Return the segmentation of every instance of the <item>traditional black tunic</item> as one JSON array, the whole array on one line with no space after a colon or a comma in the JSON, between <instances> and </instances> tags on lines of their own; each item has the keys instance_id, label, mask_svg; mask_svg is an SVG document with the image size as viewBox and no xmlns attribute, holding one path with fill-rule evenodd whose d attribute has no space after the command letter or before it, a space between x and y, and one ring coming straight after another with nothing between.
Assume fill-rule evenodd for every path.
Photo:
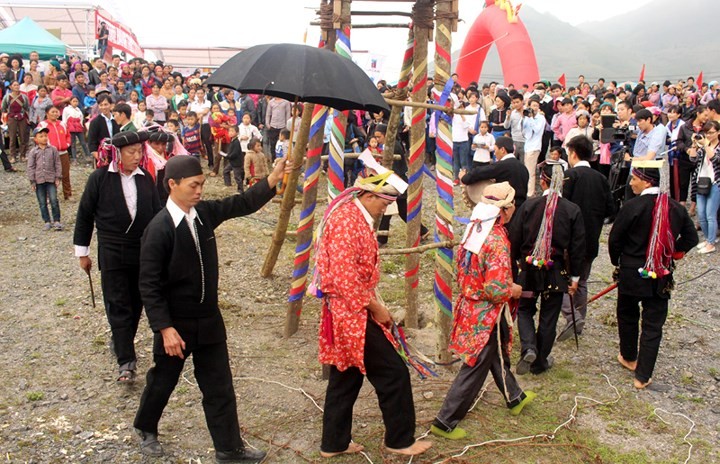
<instances>
[{"instance_id":1,"label":"traditional black tunic","mask_svg":"<svg viewBox=\"0 0 720 464\"><path fill-rule=\"evenodd\" d=\"M143 170L144 175L134 175L137 192L137 210L134 220L128 210L119 173L109 172L107 166L95 170L89 177L78 208L73 241L76 246L90 246L94 224L97 228L98 244L98 266L101 272L101 282L106 312L113 336L113 347L120 367L134 370L135 363L134 339L142 309L142 304L138 286L140 243L143 232L154 216L161 208L156 190L150 174Z\"/></svg>"},{"instance_id":2,"label":"traditional black tunic","mask_svg":"<svg viewBox=\"0 0 720 464\"><path fill-rule=\"evenodd\" d=\"M547 196L539 196L528 199L516 212L510 225L511 252L513 260L519 262L520 271L516 282L523 287L523 294L518 305L518 325L523 357L530 349L536 353L536 359L530 366L530 371L536 375L550 368L548 357L554 344L557 322L561 309L563 297L568 288L568 281L571 276L579 277L582 270L585 254L585 234L582 215L578 206L564 198L559 198L554 215L551 258L554 263L552 269L540 269L525 261L526 257L532 253L544 213ZM542 293L539 321L536 333L534 317L537 310L536 303Z\"/></svg>"},{"instance_id":3,"label":"traditional black tunic","mask_svg":"<svg viewBox=\"0 0 720 464\"><path fill-rule=\"evenodd\" d=\"M275 193L265 178L242 194L215 201L202 201L194 207L198 215L194 222L198 240L197 245L184 218L176 225L167 207L157 214L143 235L140 268L141 283L140 289L151 329L155 332L154 343L154 367L148 372L146 385L135 420L135 427L146 432L157 433L159 420L184 366L184 359L166 355L160 330L173 326L185 342L184 356L193 355L196 378L203 394L203 404L207 423L216 450L225 451L243 447L237 416L235 396L227 351L225 326L218 305L218 258L214 229L228 219L254 213L271 200Z\"/></svg>"},{"instance_id":4,"label":"traditional black tunic","mask_svg":"<svg viewBox=\"0 0 720 464\"><path fill-rule=\"evenodd\" d=\"M637 270L645 265L647 248L653 221L653 215L657 194L644 194L628 200L619 211L610 233L608 245L611 263L619 268L617 311L620 352L624 359L631 362L638 361L634 377L644 384L651 379L656 361L662 336L662 328L667 316L669 299L673 281L672 273L666 276L655 279L643 279ZM684 207L670 198L670 225L675 241L675 252L689 252L698 242L698 236L693 223ZM639 339L638 323L640 319L639 303L642 303L642 334Z\"/></svg>"}]
</instances>

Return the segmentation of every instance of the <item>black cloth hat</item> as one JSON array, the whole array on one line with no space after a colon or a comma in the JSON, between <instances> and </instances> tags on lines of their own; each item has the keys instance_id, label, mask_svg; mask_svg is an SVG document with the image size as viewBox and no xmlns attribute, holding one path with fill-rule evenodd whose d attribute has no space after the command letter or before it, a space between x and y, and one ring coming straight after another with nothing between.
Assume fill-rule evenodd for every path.
<instances>
[{"instance_id":1,"label":"black cloth hat","mask_svg":"<svg viewBox=\"0 0 720 464\"><path fill-rule=\"evenodd\" d=\"M151 142L161 142L166 143L170 141L171 141L172 136L173 135L160 130L152 132L151 132L148 140Z\"/></svg>"},{"instance_id":2,"label":"black cloth hat","mask_svg":"<svg viewBox=\"0 0 720 464\"><path fill-rule=\"evenodd\" d=\"M165 189L169 192L170 190L168 183L170 179L178 180L203 174L202 168L199 160L192 156L186 156L182 155L170 158L165 165L165 173L163 181Z\"/></svg>"},{"instance_id":3,"label":"black cloth hat","mask_svg":"<svg viewBox=\"0 0 720 464\"><path fill-rule=\"evenodd\" d=\"M654 168L637 167L633 166L632 170L632 174L640 179L649 183L654 186L658 186L660 181L660 169Z\"/></svg>"},{"instance_id":4,"label":"black cloth hat","mask_svg":"<svg viewBox=\"0 0 720 464\"><path fill-rule=\"evenodd\" d=\"M497 98L499 98L504 102L505 108L508 108L510 106L511 102L511 98L506 94L508 93L500 92L497 94Z\"/></svg>"},{"instance_id":5,"label":"black cloth hat","mask_svg":"<svg viewBox=\"0 0 720 464\"><path fill-rule=\"evenodd\" d=\"M121 148L130 145L141 143L147 141L149 137L148 131L144 131L136 132L127 131L125 132L121 132L112 137L111 144L118 148Z\"/></svg>"}]
</instances>

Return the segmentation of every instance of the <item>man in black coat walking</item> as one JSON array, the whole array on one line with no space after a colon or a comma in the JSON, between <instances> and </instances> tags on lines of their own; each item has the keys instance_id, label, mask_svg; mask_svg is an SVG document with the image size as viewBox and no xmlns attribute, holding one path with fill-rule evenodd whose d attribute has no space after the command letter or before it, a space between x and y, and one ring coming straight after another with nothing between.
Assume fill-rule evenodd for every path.
<instances>
[{"instance_id":1,"label":"man in black coat walking","mask_svg":"<svg viewBox=\"0 0 720 464\"><path fill-rule=\"evenodd\" d=\"M519 208L509 226L512 260L520 263L520 270L516 282L524 288L518 307L518 329L521 341L521 358L516 367L516 373L522 375L528 372L539 374L552 367L553 360L550 355L555 339L557 322L565 293L574 294L577 290L585 254L585 234L582 216L579 206L560 196L564 174L560 165L547 164L542 168L540 184L544 194L529 199ZM536 332L534 320L539 295L541 299L538 327Z\"/></svg>"},{"instance_id":2,"label":"man in black coat walking","mask_svg":"<svg viewBox=\"0 0 720 464\"><path fill-rule=\"evenodd\" d=\"M618 213L609 236L608 245L611 263L617 267L618 287L617 314L620 351L618 358L619 363L634 372L634 386L639 389L647 387L651 382L662 336L662 329L668 313L668 303L673 285L674 260L680 259L698 243L697 231L684 206L668 197L668 211L662 215L668 222L659 225L659 234L655 231L657 226L654 211L662 194L659 189L660 175L659 169L638 167L634 162L629 184L636 196L625 203ZM656 250L648 250L648 243L654 237L665 252L671 251L673 256L667 256L668 263L654 263L663 267L647 272L648 252L652 253ZM672 242L664 243L663 235L667 238ZM639 321L643 330L639 336ZM642 320L639 306L642 302Z\"/></svg>"},{"instance_id":3,"label":"man in black coat walking","mask_svg":"<svg viewBox=\"0 0 720 464\"><path fill-rule=\"evenodd\" d=\"M599 240L605 218L611 216L615 209L607 178L598 171L591 168L589 163L593 154L593 144L586 136L576 136L567 143L568 160L572 168L565 173L567 179L564 184L563 197L579 206L582 213L585 235L586 250L577 292L573 299L575 316L573 320L571 300L568 294L564 296L562 308L563 315L566 320L566 325L559 335L556 341L563 341L571 338L576 333L581 334L585 324L587 300L587 283L591 270L593 261L598 256ZM576 328L572 328L575 319Z\"/></svg>"},{"instance_id":4,"label":"man in black coat walking","mask_svg":"<svg viewBox=\"0 0 720 464\"><path fill-rule=\"evenodd\" d=\"M148 139L148 133L123 132L110 141L119 151L119 155L105 166L95 170L89 177L78 208L73 240L80 267L88 273L92 266L89 249L94 227L97 227L98 247L98 261L106 313L112 332L111 346L117 358L119 369L118 383L130 383L135 380L136 358L134 340L143 307L138 286L139 275L140 241L146 227L161 208L159 197L150 173L139 166L143 153L143 142Z\"/></svg>"},{"instance_id":5,"label":"man in black coat walking","mask_svg":"<svg viewBox=\"0 0 720 464\"><path fill-rule=\"evenodd\" d=\"M265 456L264 452L246 448L240 435L235 394L227 347L225 326L218 305L218 257L214 230L226 220L254 213L274 197L276 184L291 167L281 158L270 175L243 193L216 201L201 201L205 178L199 161L192 156L175 156L165 166L165 182L170 194L166 207L153 219L143 236L140 267L140 289L151 329L154 333L154 367L150 369L134 423L137 432L141 439L141 452L151 456L161 456L164 452L158 440L158 423L183 369L186 357L193 355L195 376L203 395L203 406L209 431L212 438L218 463L260 462Z\"/></svg>"},{"instance_id":6,"label":"man in black coat walking","mask_svg":"<svg viewBox=\"0 0 720 464\"><path fill-rule=\"evenodd\" d=\"M518 210L527 198L529 175L528 171L524 164L513 155L514 147L511 137L497 137L495 144L495 153L496 157L499 161L489 165L474 168L462 176L461 180L464 185L469 185L484 181L490 181L494 179L495 184L505 181L509 182L515 191L515 203Z\"/></svg>"}]
</instances>

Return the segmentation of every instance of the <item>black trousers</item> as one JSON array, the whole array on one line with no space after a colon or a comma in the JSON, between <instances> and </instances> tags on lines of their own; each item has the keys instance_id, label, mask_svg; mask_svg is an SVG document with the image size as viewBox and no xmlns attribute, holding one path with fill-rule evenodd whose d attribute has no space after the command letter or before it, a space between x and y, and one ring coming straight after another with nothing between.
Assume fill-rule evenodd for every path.
<instances>
[{"instance_id":1,"label":"black trousers","mask_svg":"<svg viewBox=\"0 0 720 464\"><path fill-rule=\"evenodd\" d=\"M407 197L398 197L396 201L398 208L398 213L401 218L404 222L407 222ZM392 216L388 215L383 215L379 227L379 231L388 231L390 226L390 221ZM378 236L378 242L381 244L386 244L388 240L389 236ZM425 235L428 231L427 227L425 227L421 222L421 229L420 234L421 236Z\"/></svg>"},{"instance_id":2,"label":"black trousers","mask_svg":"<svg viewBox=\"0 0 720 464\"><path fill-rule=\"evenodd\" d=\"M620 342L620 353L626 361L637 361L637 366L635 372L635 378L644 383L651 380L657 358L662 337L662 331L668 312L668 300L660 298L642 298L618 293L617 310L618 330ZM643 331L639 334L639 321ZM639 305L642 302L642 319Z\"/></svg>"},{"instance_id":3,"label":"black trousers","mask_svg":"<svg viewBox=\"0 0 720 464\"><path fill-rule=\"evenodd\" d=\"M269 127L267 129L267 138L268 148L270 152L265 154L270 156L271 162L275 157L275 149L281 130L282 129Z\"/></svg>"},{"instance_id":4,"label":"black trousers","mask_svg":"<svg viewBox=\"0 0 720 464\"><path fill-rule=\"evenodd\" d=\"M202 144L205 149L209 167L214 167L214 154L213 139L210 125L206 123L201 125L201 138Z\"/></svg>"},{"instance_id":5,"label":"black trousers","mask_svg":"<svg viewBox=\"0 0 720 464\"><path fill-rule=\"evenodd\" d=\"M409 371L407 367L385 336L381 328L368 318L364 354L364 361L368 379L374 387L377 394L385 428L385 443L387 447L398 449L409 447L414 443L415 423L415 413ZM325 401L321 450L325 452L340 452L347 449L351 441L352 419L353 407L363 383L364 376L357 367L353 367L341 372L335 366L331 366L330 375Z\"/></svg>"},{"instance_id":6,"label":"black trousers","mask_svg":"<svg viewBox=\"0 0 720 464\"><path fill-rule=\"evenodd\" d=\"M556 327L562 304L564 293L556 292L546 292L539 295L541 300L540 305L540 311L537 329L535 328L534 317L537 310L537 296L529 298L521 298L519 303L517 320L519 333L521 341L521 351L524 355L530 348L537 353L537 357L530 367L530 371L535 374L539 374L549 368L547 359L552 349L556 336Z\"/></svg>"},{"instance_id":7,"label":"black trousers","mask_svg":"<svg viewBox=\"0 0 720 464\"><path fill-rule=\"evenodd\" d=\"M185 359L192 354L194 369L194 374L203 397L202 403L208 428L216 451L227 451L243 447L238 421L236 401L226 342L202 345L197 345L192 338L182 333L187 348L183 351ZM157 434L159 420L184 368L185 360L156 351L154 355L154 367L148 371L146 384L134 422L134 426L143 431Z\"/></svg>"},{"instance_id":8,"label":"black trousers","mask_svg":"<svg viewBox=\"0 0 720 464\"><path fill-rule=\"evenodd\" d=\"M128 267L128 268L112 270L101 269L101 284L107 318L111 328L113 348L120 370L127 369L135 370L136 357L134 341L143 307L139 289L139 267Z\"/></svg>"},{"instance_id":9,"label":"black trousers","mask_svg":"<svg viewBox=\"0 0 720 464\"><path fill-rule=\"evenodd\" d=\"M439 413L433 423L437 427L448 432L452 431L467 414L485 382L488 372L491 372L496 385L505 399L508 408L512 408L521 402L526 396L510 370L511 364L507 348L509 340L509 326L501 314L499 323L502 351L499 350L497 337L498 323L494 328L486 345L482 350L474 366L463 364L448 392Z\"/></svg>"}]
</instances>

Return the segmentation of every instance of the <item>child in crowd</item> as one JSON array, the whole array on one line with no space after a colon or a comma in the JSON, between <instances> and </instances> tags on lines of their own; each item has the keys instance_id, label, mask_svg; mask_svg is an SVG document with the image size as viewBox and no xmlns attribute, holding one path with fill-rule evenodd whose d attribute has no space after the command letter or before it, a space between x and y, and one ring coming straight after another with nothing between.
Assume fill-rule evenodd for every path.
<instances>
[{"instance_id":1,"label":"child in crowd","mask_svg":"<svg viewBox=\"0 0 720 464\"><path fill-rule=\"evenodd\" d=\"M237 184L238 193L243 191L244 171L244 155L241 149L240 142L238 139L239 128L235 125L231 125L228 129L228 133L231 140L228 149L226 157L226 162L223 171L224 184L227 186L232 186L230 174L232 172Z\"/></svg>"},{"instance_id":2,"label":"child in crowd","mask_svg":"<svg viewBox=\"0 0 720 464\"><path fill-rule=\"evenodd\" d=\"M247 144L247 150L245 154L244 165L244 171L247 176L247 180L248 186L251 186L268 175L269 171L266 157L262 150L262 142L256 138L252 138Z\"/></svg>"},{"instance_id":3,"label":"child in crowd","mask_svg":"<svg viewBox=\"0 0 720 464\"><path fill-rule=\"evenodd\" d=\"M93 88L89 88L83 102L83 106L86 111L86 115L90 115L92 112L92 108L96 106L97 102L96 98L95 89Z\"/></svg>"},{"instance_id":4,"label":"child in crowd","mask_svg":"<svg viewBox=\"0 0 720 464\"><path fill-rule=\"evenodd\" d=\"M378 139L374 136L370 136L368 139L368 145L367 149L370 153L375 159L376 161L380 162L382 157L382 151L379 145Z\"/></svg>"},{"instance_id":5,"label":"child in crowd","mask_svg":"<svg viewBox=\"0 0 720 464\"><path fill-rule=\"evenodd\" d=\"M53 228L58 231L62 229L59 204L57 196L57 189L62 179L62 171L59 153L57 149L48 143L48 127L40 126L33 131L35 145L27 154L27 173L32 189L36 194L39 205L41 216L45 224L44 231ZM52 211L52 224L50 219L47 204L49 200Z\"/></svg>"},{"instance_id":6,"label":"child in crowd","mask_svg":"<svg viewBox=\"0 0 720 464\"><path fill-rule=\"evenodd\" d=\"M237 126L238 122L236 112L234 108L228 108L226 115L228 117L228 121L227 121L230 126Z\"/></svg>"},{"instance_id":7,"label":"child in crowd","mask_svg":"<svg viewBox=\"0 0 720 464\"><path fill-rule=\"evenodd\" d=\"M286 156L288 152L289 148L289 140L290 132L287 128L280 131L279 138L276 144L275 149L275 159L282 158Z\"/></svg>"},{"instance_id":8,"label":"child in crowd","mask_svg":"<svg viewBox=\"0 0 720 464\"><path fill-rule=\"evenodd\" d=\"M251 118L250 114L246 113L242 117L242 123L239 127L239 133L238 137L240 141L242 151L247 154L248 150L248 143L251 139L255 138L262 141L262 136L260 132L257 127L251 124Z\"/></svg>"},{"instance_id":9,"label":"child in crowd","mask_svg":"<svg viewBox=\"0 0 720 464\"><path fill-rule=\"evenodd\" d=\"M181 132L183 145L190 155L194 156L199 160L201 157L201 141L200 126L197 115L194 111L188 111L186 119L186 123Z\"/></svg>"},{"instance_id":10,"label":"child in crowd","mask_svg":"<svg viewBox=\"0 0 720 464\"><path fill-rule=\"evenodd\" d=\"M178 105L178 118L179 126L181 130L185 128L188 111L188 106L187 101L181 101Z\"/></svg>"},{"instance_id":11,"label":"child in crowd","mask_svg":"<svg viewBox=\"0 0 720 464\"><path fill-rule=\"evenodd\" d=\"M567 143L573 138L577 136L584 136L592 142L592 137L593 129L590 125L590 113L584 109L576 111L576 116L577 126L569 130L567 134L563 143L563 148L567 147Z\"/></svg>"},{"instance_id":12,"label":"child in crowd","mask_svg":"<svg viewBox=\"0 0 720 464\"><path fill-rule=\"evenodd\" d=\"M492 157L491 153L494 151L495 141L493 134L489 132L489 121L481 121L479 125L479 133L473 137L471 148L474 150L473 161L473 167L488 165L492 162Z\"/></svg>"},{"instance_id":13,"label":"child in crowd","mask_svg":"<svg viewBox=\"0 0 720 464\"><path fill-rule=\"evenodd\" d=\"M62 117L62 121L66 126L71 138L70 146L73 159L77 159L75 145L77 141L80 144L86 160L90 158L90 152L85 138L83 122L84 115L82 111L79 107L79 101L78 97L74 96L70 99L70 104L63 109Z\"/></svg>"},{"instance_id":14,"label":"child in crowd","mask_svg":"<svg viewBox=\"0 0 720 464\"><path fill-rule=\"evenodd\" d=\"M150 109L146 109L145 112L145 119L142 124L143 127L147 127L151 126L155 124L155 119L154 121L155 114L154 110Z\"/></svg>"},{"instance_id":15,"label":"child in crowd","mask_svg":"<svg viewBox=\"0 0 720 464\"><path fill-rule=\"evenodd\" d=\"M146 110L147 112L146 102L143 100L138 102L137 109L133 118L133 123L137 129L143 127L146 120Z\"/></svg>"}]
</instances>

